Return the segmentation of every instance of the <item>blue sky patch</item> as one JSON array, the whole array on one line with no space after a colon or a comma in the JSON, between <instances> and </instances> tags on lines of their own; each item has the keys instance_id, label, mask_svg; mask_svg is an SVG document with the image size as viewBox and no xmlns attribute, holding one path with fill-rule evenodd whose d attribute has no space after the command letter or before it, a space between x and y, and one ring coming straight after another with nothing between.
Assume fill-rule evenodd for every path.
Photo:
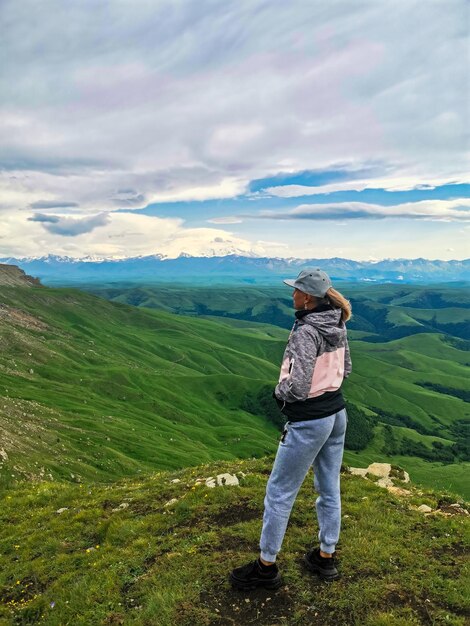
<instances>
[{"instance_id":1,"label":"blue sky patch","mask_svg":"<svg viewBox=\"0 0 470 626\"><path fill-rule=\"evenodd\" d=\"M192 225L206 224L208 220L218 217L224 217L243 214L255 215L261 211L289 210L303 204L325 204L345 202L361 202L386 206L392 206L405 203L418 202L424 200L448 200L470 197L470 184L449 184L434 188L423 188L400 191L389 191L382 189L367 189L360 191L352 190L285 198L273 196L259 196L241 195L233 198L198 201L186 201L155 203L135 212L145 215L164 217L180 217ZM283 184L294 184L295 176L285 178ZM304 177L305 173L299 173L297 177ZM263 179L263 189L268 179ZM251 181L256 184L260 181ZM321 174L326 176L326 171ZM334 174L339 176L339 171Z\"/></svg>"},{"instance_id":2,"label":"blue sky patch","mask_svg":"<svg viewBox=\"0 0 470 626\"><path fill-rule=\"evenodd\" d=\"M299 185L311 187L320 186L336 182L343 182L349 180L356 180L360 178L371 176L372 169L365 169L350 171L343 169L333 170L306 171L294 173L280 173L274 176L251 181L249 187L249 192L254 193L268 188L291 185Z\"/></svg>"}]
</instances>

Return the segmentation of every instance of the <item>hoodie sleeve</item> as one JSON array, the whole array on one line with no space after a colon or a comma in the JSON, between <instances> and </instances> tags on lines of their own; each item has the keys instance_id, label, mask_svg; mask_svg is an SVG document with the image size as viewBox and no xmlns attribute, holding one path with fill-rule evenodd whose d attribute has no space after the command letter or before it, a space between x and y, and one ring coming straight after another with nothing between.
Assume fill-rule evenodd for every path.
<instances>
[{"instance_id":1,"label":"hoodie sleeve","mask_svg":"<svg viewBox=\"0 0 470 626\"><path fill-rule=\"evenodd\" d=\"M316 334L311 332L307 326L302 326L293 333L289 343L289 373L288 377L280 382L275 389L275 396L282 401L287 402L303 401L307 399L310 390L313 372L315 365L318 347Z\"/></svg>"},{"instance_id":2,"label":"hoodie sleeve","mask_svg":"<svg viewBox=\"0 0 470 626\"><path fill-rule=\"evenodd\" d=\"M346 338L345 347L345 353L344 374L344 378L347 378L350 374L352 370L352 362L351 360L349 346L348 341Z\"/></svg>"}]
</instances>

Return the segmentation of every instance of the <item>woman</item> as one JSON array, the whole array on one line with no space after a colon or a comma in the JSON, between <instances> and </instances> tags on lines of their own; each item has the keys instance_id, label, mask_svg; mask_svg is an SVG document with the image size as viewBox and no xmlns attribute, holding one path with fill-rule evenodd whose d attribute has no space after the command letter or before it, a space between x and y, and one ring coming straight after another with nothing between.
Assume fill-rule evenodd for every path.
<instances>
[{"instance_id":1,"label":"woman","mask_svg":"<svg viewBox=\"0 0 470 626\"><path fill-rule=\"evenodd\" d=\"M304 563L309 570L330 581L340 577L335 562L335 547L339 537L341 509L340 492L340 471L344 447L347 418L341 387L342 381L352 372L345 323L351 316L351 307L348 301L334 289L328 275L319 269L302 270L295 281L285 279L284 283L294 288L293 297L296 319L288 340L282 363L279 382L273 392L282 412L288 419L282 435L273 468L267 485L259 559L233 570L230 576L231 584L242 589L261 587L272 589L283 584L276 563L277 554L280 550L293 504L309 468L313 465L315 490L320 494L316 501L320 545L304 555Z\"/></svg>"}]
</instances>

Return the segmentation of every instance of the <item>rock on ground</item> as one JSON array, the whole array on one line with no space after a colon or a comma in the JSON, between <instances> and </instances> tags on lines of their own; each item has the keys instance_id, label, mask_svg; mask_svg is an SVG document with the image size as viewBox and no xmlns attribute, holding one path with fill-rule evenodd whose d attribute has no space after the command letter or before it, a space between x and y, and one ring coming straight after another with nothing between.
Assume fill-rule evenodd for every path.
<instances>
[{"instance_id":1,"label":"rock on ground","mask_svg":"<svg viewBox=\"0 0 470 626\"><path fill-rule=\"evenodd\" d=\"M371 464L366 468L358 468L350 467L349 472L354 475L359 475L367 479L367 474L370 474L379 478L376 484L381 487L386 488L397 494L399 489L401 495L407 495L409 491L396 487L393 482L395 477L391 476L392 470L391 464L387 463L378 463L376 462ZM410 481L409 474L404 471L404 476L403 481L407 483Z\"/></svg>"},{"instance_id":2,"label":"rock on ground","mask_svg":"<svg viewBox=\"0 0 470 626\"><path fill-rule=\"evenodd\" d=\"M220 474L215 477L208 477L205 482L206 486L212 488L219 486L238 486L239 482L236 475L232 475L228 473L223 473L225 474Z\"/></svg>"}]
</instances>

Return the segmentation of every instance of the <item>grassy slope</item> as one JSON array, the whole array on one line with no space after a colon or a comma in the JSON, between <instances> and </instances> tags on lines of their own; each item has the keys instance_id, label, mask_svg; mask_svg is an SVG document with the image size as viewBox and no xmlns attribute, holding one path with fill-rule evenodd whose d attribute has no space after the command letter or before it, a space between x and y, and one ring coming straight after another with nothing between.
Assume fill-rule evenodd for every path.
<instances>
[{"instance_id":1,"label":"grassy slope","mask_svg":"<svg viewBox=\"0 0 470 626\"><path fill-rule=\"evenodd\" d=\"M468 415L468 406L461 399L422 388L415 383L424 381L436 383L463 390L468 383L466 373L466 353L446 343L441 336L434 334L421 334L393 341L386 344L375 344L359 341L353 344L356 371L359 377L351 380L353 398L356 394L354 386L360 386L367 405L371 407L378 406L395 413L403 413L417 417L424 426L431 427L436 426L432 417L434 414L443 425L447 425L456 419L462 419Z\"/></svg>"},{"instance_id":2,"label":"grassy slope","mask_svg":"<svg viewBox=\"0 0 470 626\"><path fill-rule=\"evenodd\" d=\"M468 599L468 562L464 554L469 542L469 517L455 514L447 518L436 513L426 516L410 507L426 503L435 509L444 495L412 489L411 496L398 497L368 481L348 474L342 476L342 532L338 549L342 578L329 586L303 570L300 559L319 531L312 517L311 476L304 484L296 501L279 561L286 585L276 592L234 592L226 581L229 570L255 557L259 538L264 490L272 459L252 461L231 461L169 473L151 474L111 485L50 483L24 484L4 493L0 509L0 551L3 557L0 572L0 625L124 624L170 626L218 626L252 624L271 626L275 624L339 626L406 626L424 624L463 626L470 615ZM195 479L227 471L240 475L240 487L195 487ZM173 505L164 506L172 498L178 499Z\"/></svg>"},{"instance_id":3,"label":"grassy slope","mask_svg":"<svg viewBox=\"0 0 470 626\"><path fill-rule=\"evenodd\" d=\"M49 475L55 478L109 480L157 468L176 468L216 459L256 456L275 451L277 440L275 429L260 418L239 410L244 395L264 384L274 384L287 332L275 326L225 318L213 320L193 319L111 303L74 290L66 289L1 289L1 300L50 324L39 328L27 320L22 324L0 318L0 425L4 447L11 457L0 471L0 484L25 475ZM380 410L407 415L435 431L431 437L408 431L408 438L419 438L429 445L437 437L445 443L453 442L448 427L453 421L468 416L468 406L461 399L424 388L415 383L424 381L464 388L469 385L465 377L466 353L448 343L443 335L425 333L383 343L369 343L360 331L351 331L354 372L345 387L347 398L362 408L377 412L375 437L370 446L360 453L346 452L346 461L358 465L389 460L383 441ZM469 464L428 463L414 457L394 457L413 477L427 485L445 487L469 497L470 487L465 475ZM399 439L407 429L393 427ZM387 291L381 287L375 295L381 299ZM225 307L235 297L225 293Z\"/></svg>"},{"instance_id":4,"label":"grassy slope","mask_svg":"<svg viewBox=\"0 0 470 626\"><path fill-rule=\"evenodd\" d=\"M203 286L133 285L126 285L111 287L83 284L78 287L114 301L151 308L158 308L180 313L189 314L198 312L201 306L214 314L218 311L224 314L234 314L252 311L251 318L273 306L290 318L291 312L290 299L291 291L288 287ZM341 282L338 289L354 302L376 304L379 310L383 310L392 316L400 311L404 311L410 318L418 323L436 317L437 321L444 323L468 321L470 305L466 287L435 285L427 286L393 285L388 284L376 285L362 285L355 283Z\"/></svg>"},{"instance_id":5,"label":"grassy slope","mask_svg":"<svg viewBox=\"0 0 470 626\"><path fill-rule=\"evenodd\" d=\"M15 474L14 465L37 475L43 467L55 477L79 476L106 480L148 469L179 467L212 459L265 454L275 449L275 429L260 418L239 410L241 396L261 383L275 379L284 341L275 336L283 332L274 328L253 334L208 321L187 319L115 304L72 290L2 288L1 301L31 314L35 319L47 322L48 327L29 327L3 319L1 331L0 378L0 425L3 429L5 448L10 458L8 472L3 468L3 481Z\"/></svg>"},{"instance_id":6,"label":"grassy slope","mask_svg":"<svg viewBox=\"0 0 470 626\"><path fill-rule=\"evenodd\" d=\"M344 391L349 399L365 409L370 408L377 412L377 424L384 421L380 415L380 409L396 414L407 415L428 428L435 436L422 435L408 429L392 426L396 436L399 440L405 433L407 438L420 440L429 446L438 436L450 445L454 439L447 428L457 419L468 419L469 405L461 399L420 387L415 383L423 381L446 384L450 387L464 389L469 387L465 372L466 354L446 343L441 336L434 334L421 334L381 344L375 344L359 341L350 343L355 373L347 383ZM374 461L391 462L405 467L415 481L456 492L470 498L470 486L468 480L469 463L447 464L427 462L416 457L393 455L387 453L379 424L375 430L375 438L366 450L357 453L349 451L345 455L345 460L355 465L365 466Z\"/></svg>"},{"instance_id":7,"label":"grassy slope","mask_svg":"<svg viewBox=\"0 0 470 626\"><path fill-rule=\"evenodd\" d=\"M432 441L439 440L450 445L454 439L447 428L456 420L469 418L468 404L461 399L421 387L416 382L432 382L458 389L468 389L467 365L468 361L467 353L449 344L443 335L424 333L384 343L372 343L360 340L363 334L359 331L350 331L354 373L344 384L345 394L348 400L370 413L371 408L378 413L374 419L377 423L374 440L363 452L345 451L345 462L364 467L373 462L392 462L405 468L416 482L437 488L450 490L470 498L470 485L468 479L470 463L447 464L425 461L416 457L388 454L384 446L380 410L409 416L432 431L434 435L424 435L413 430L392 426L398 440L405 435L409 439L421 441L430 446ZM216 318L228 326L241 326L248 327L250 323L236 320Z\"/></svg>"}]
</instances>

